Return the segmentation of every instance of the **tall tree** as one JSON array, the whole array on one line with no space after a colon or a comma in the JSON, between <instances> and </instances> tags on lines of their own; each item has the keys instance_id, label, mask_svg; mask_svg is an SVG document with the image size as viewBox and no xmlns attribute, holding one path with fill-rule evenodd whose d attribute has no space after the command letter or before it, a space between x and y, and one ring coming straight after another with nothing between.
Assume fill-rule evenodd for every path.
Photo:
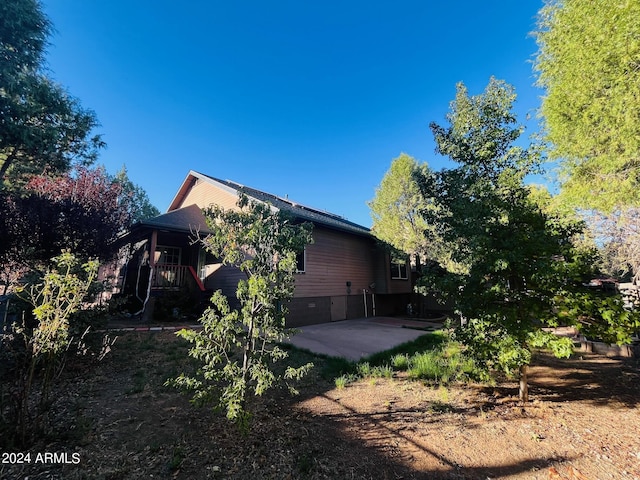
<instances>
[{"instance_id":1,"label":"tall tree","mask_svg":"<svg viewBox=\"0 0 640 480\"><path fill-rule=\"evenodd\" d=\"M546 89L541 110L552 156L561 159L564 167L563 195L576 206L609 211L620 205L637 205L640 200L640 21L640 2L633 0L612 1L608 0L549 0L539 14L537 37L539 48L535 66L538 73L538 84Z\"/></svg>"},{"instance_id":2,"label":"tall tree","mask_svg":"<svg viewBox=\"0 0 640 480\"><path fill-rule=\"evenodd\" d=\"M294 224L286 215L267 204L251 202L245 196L238 201L239 210L224 210L215 206L206 212L208 226L212 233L201 240L203 246L225 264L237 267L246 277L238 282L236 296L240 303L240 309L232 310L226 297L219 290L211 297L212 305L201 318L203 331L183 330L177 333L194 345L188 354L204 363L195 376L182 375L168 383L193 391L195 402L212 402L226 411L228 418L246 428L249 414L246 404L248 394L262 395L278 378L269 364L287 358L287 353L277 345L287 332L285 326L286 304L293 296L297 254L311 241L311 224ZM283 375L284 380L298 378L311 368L311 364L298 368L288 367Z\"/></svg>"},{"instance_id":3,"label":"tall tree","mask_svg":"<svg viewBox=\"0 0 640 480\"><path fill-rule=\"evenodd\" d=\"M151 203L145 190L141 187L130 180L128 176L126 166L123 165L122 169L113 177L113 181L121 186L121 196L128 206L130 222L133 223L160 215L160 211Z\"/></svg>"},{"instance_id":4,"label":"tall tree","mask_svg":"<svg viewBox=\"0 0 640 480\"><path fill-rule=\"evenodd\" d=\"M15 279L12 275L25 269L40 268L63 250L70 250L80 258L110 259L116 252L114 241L119 233L130 225L130 196L123 196L120 184L112 180L102 168L90 169L79 167L75 172L56 177L44 176L33 177L25 188L22 196L0 193L3 206L0 212L0 278L5 287Z\"/></svg>"},{"instance_id":5,"label":"tall tree","mask_svg":"<svg viewBox=\"0 0 640 480\"><path fill-rule=\"evenodd\" d=\"M421 214L422 210L429 208L421 194L416 178L419 174L425 176L429 170L427 164L420 164L412 157L404 153L392 161L390 168L385 175L376 190L375 198L368 203L373 221L372 231L377 238L403 252L412 256L417 266L429 258L440 258L443 253L440 243L434 240L428 241L425 233L430 227Z\"/></svg>"},{"instance_id":6,"label":"tall tree","mask_svg":"<svg viewBox=\"0 0 640 480\"><path fill-rule=\"evenodd\" d=\"M568 340L546 333L540 327L557 325L559 320L552 312L572 273L571 266L575 256L570 241L571 235L579 230L579 225L571 222L559 222L543 212L523 182L526 175L536 170L541 156L535 147L524 148L514 145L522 131L511 109L516 96L513 86L492 78L482 95L469 96L464 84L458 84L456 97L447 116L449 126L431 125L439 153L447 156L459 166L422 177L421 186L425 202L438 206L431 215L427 212L428 222L436 227L452 250L451 255L466 268L427 276L422 281L423 287L434 289L454 302L455 308L463 320L455 335L471 349L481 365L519 375L521 400L526 401L528 396L527 371L533 347L549 346L558 356L569 356L572 345Z\"/></svg>"},{"instance_id":7,"label":"tall tree","mask_svg":"<svg viewBox=\"0 0 640 480\"><path fill-rule=\"evenodd\" d=\"M92 163L103 143L99 136L91 136L91 132L98 124L94 113L83 108L78 101L46 75L44 58L46 45L51 32L51 24L44 14L39 0L4 0L0 5L0 180L0 186L13 189L23 186L30 174L41 173L45 170L61 173L67 171L74 160L82 164Z\"/></svg>"}]
</instances>

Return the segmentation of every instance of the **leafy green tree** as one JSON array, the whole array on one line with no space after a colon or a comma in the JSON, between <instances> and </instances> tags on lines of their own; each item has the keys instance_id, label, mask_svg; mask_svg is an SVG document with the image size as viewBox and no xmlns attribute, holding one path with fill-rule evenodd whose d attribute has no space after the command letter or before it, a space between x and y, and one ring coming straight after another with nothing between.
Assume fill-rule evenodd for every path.
<instances>
[{"instance_id":1,"label":"leafy green tree","mask_svg":"<svg viewBox=\"0 0 640 480\"><path fill-rule=\"evenodd\" d=\"M558 221L543 212L524 183L525 176L537 170L541 155L535 146L524 148L514 144L523 131L511 110L516 95L512 86L492 78L482 95L469 96L465 85L459 84L447 118L449 125L445 127L432 123L431 128L440 154L447 156L459 166L422 177L420 183L425 201L436 206L432 213L426 212L428 223L434 226L452 250L450 255L466 268L458 270L428 274L422 279L422 288L434 289L453 301L462 321L455 334L470 350L478 362L489 370L498 369L520 377L520 398L525 402L528 397L527 369L533 347L549 347L557 356L568 356L573 349L570 341L545 332L542 326L557 326L559 320L553 309L572 277L572 263L574 255L570 238L581 229L579 224Z\"/></svg>"},{"instance_id":2,"label":"leafy green tree","mask_svg":"<svg viewBox=\"0 0 640 480\"><path fill-rule=\"evenodd\" d=\"M113 181L120 185L122 201L128 206L130 222L133 223L160 215L160 211L151 203L145 190L131 181L128 176L126 166L123 165L122 169L114 176Z\"/></svg>"},{"instance_id":3,"label":"leafy green tree","mask_svg":"<svg viewBox=\"0 0 640 480\"><path fill-rule=\"evenodd\" d=\"M42 10L39 0L6 0L0 3L0 181L3 188L16 189L25 184L30 174L41 173L46 169L58 173L66 172L74 160L84 165L93 162L103 143L99 136L91 136L91 132L98 124L94 113L83 108L78 101L47 76L45 68L45 49L52 27Z\"/></svg>"},{"instance_id":4,"label":"leafy green tree","mask_svg":"<svg viewBox=\"0 0 640 480\"><path fill-rule=\"evenodd\" d=\"M194 392L193 402L201 403L214 402L218 408L226 410L227 417L246 428L249 416L246 404L248 392L260 396L279 379L269 364L285 359L288 353L276 344L289 332L285 329L286 304L293 296L297 254L311 241L311 224L295 224L281 212L264 203L250 202L245 196L238 201L239 210L229 210L213 207L205 211L212 234L200 239L203 246L225 264L237 267L247 278L238 282L236 294L241 308L233 310L223 292L217 291L211 298L212 306L206 310L201 320L203 331L182 330L177 334L193 344L188 355L204 363L195 376L181 375L168 383ZM288 367L283 375L283 380L298 379L313 366L308 364L298 368Z\"/></svg>"},{"instance_id":5,"label":"leafy green tree","mask_svg":"<svg viewBox=\"0 0 640 480\"><path fill-rule=\"evenodd\" d=\"M0 351L3 355L0 370L0 403L3 407L0 417L0 426L3 431L3 445L8 446L13 442L22 447L28 446L34 437L42 434L43 422L50 406L51 391L64 365L64 358L72 342L69 323L71 316L79 310L97 273L98 261L90 261L83 264L71 253L67 251L52 259L53 266L34 282L18 287L18 295L32 305L35 324L23 323L13 325L14 333L1 333L0 338Z\"/></svg>"},{"instance_id":6,"label":"leafy green tree","mask_svg":"<svg viewBox=\"0 0 640 480\"><path fill-rule=\"evenodd\" d=\"M436 235L431 235L429 242L424 232L431 228L420 212L429 207L422 196L416 180L416 176L426 176L430 170L426 164L420 164L412 157L403 153L397 158L393 160L389 169L376 189L376 194L374 199L368 203L373 221L372 231L377 238L414 258L415 265L419 267L424 260L431 258L442 258L444 251Z\"/></svg>"},{"instance_id":7,"label":"leafy green tree","mask_svg":"<svg viewBox=\"0 0 640 480\"><path fill-rule=\"evenodd\" d=\"M582 0L549 0L539 14L537 37L539 48L535 66L538 73L538 84L546 89L541 111L552 157L561 159L564 167L563 194L573 204L582 207L610 211L618 205L637 205L640 200L640 50L640 2L636 1Z\"/></svg>"}]
</instances>

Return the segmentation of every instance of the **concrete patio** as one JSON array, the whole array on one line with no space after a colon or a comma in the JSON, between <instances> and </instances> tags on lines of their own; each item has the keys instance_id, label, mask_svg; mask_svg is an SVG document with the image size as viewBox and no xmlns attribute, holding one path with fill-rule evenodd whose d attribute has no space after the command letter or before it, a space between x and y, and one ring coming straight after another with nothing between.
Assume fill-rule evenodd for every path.
<instances>
[{"instance_id":1,"label":"concrete patio","mask_svg":"<svg viewBox=\"0 0 640 480\"><path fill-rule=\"evenodd\" d=\"M299 332L290 338L289 342L297 347L309 350L315 353L355 360L383 351L413 340L429 332L442 328L442 323L438 322L388 317L373 317L352 320L348 320L300 327Z\"/></svg>"}]
</instances>

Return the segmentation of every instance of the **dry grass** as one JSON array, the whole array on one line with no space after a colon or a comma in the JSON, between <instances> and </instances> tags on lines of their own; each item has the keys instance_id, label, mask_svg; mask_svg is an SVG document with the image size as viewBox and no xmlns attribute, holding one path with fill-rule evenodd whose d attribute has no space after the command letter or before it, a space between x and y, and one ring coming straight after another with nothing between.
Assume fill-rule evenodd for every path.
<instances>
[{"instance_id":1,"label":"dry grass","mask_svg":"<svg viewBox=\"0 0 640 480\"><path fill-rule=\"evenodd\" d=\"M506 382L494 386L428 386L408 378L406 373L396 373L393 379L359 380L337 390L333 379L322 376L323 359L313 359L319 367L301 386L301 395L295 398L280 390L252 402L255 413L252 431L245 437L219 414L193 407L185 396L162 385L167 378L190 366L184 342L169 333L131 333L118 339L112 355L92 369L69 366L54 411L56 433L33 448L31 452L62 452L79 454L80 464L0 466L0 478L59 479L370 479L475 478L548 479L550 466L567 478L570 467L593 479L640 478L640 411L640 379L637 362L624 362L592 355L561 362L541 355L532 369L532 402L525 410L515 403L516 385ZM293 360L303 363L309 359L301 352Z\"/></svg>"}]
</instances>

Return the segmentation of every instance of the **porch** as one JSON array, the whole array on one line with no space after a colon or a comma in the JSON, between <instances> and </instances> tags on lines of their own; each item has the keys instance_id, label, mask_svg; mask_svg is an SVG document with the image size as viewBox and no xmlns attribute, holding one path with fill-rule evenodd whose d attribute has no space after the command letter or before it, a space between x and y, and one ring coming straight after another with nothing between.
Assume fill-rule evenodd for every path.
<instances>
[{"instance_id":1,"label":"porch","mask_svg":"<svg viewBox=\"0 0 640 480\"><path fill-rule=\"evenodd\" d=\"M202 292L207 291L201 279L197 274L193 266L189 265L156 264L152 267L151 286L151 290L179 290L183 288L196 288Z\"/></svg>"}]
</instances>

